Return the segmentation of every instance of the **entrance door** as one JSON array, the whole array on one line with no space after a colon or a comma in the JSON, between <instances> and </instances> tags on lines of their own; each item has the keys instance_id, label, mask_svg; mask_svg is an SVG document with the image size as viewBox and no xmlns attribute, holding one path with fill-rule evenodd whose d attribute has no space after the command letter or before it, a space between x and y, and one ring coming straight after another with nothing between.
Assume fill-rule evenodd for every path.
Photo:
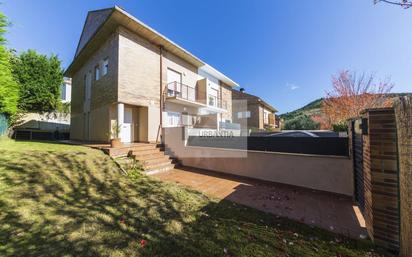
<instances>
[{"instance_id":1,"label":"entrance door","mask_svg":"<svg viewBox=\"0 0 412 257\"><path fill-rule=\"evenodd\" d=\"M121 131L122 137L121 136L122 142L128 143L132 142L132 128L133 120L132 116L133 116L132 108L125 107L124 110L124 120Z\"/></svg>"}]
</instances>

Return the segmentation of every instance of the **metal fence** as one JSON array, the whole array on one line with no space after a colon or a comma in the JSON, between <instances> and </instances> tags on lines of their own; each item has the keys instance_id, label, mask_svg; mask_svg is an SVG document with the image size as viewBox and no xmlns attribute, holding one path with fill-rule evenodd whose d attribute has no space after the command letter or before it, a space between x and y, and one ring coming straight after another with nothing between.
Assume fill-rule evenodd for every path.
<instances>
[{"instance_id":1,"label":"metal fence","mask_svg":"<svg viewBox=\"0 0 412 257\"><path fill-rule=\"evenodd\" d=\"M233 149L252 150L258 151L273 152L295 153L304 154L324 155L343 156L349 156L348 137L334 137L336 138L328 137L208 137L190 136L188 139L188 146L194 146Z\"/></svg>"},{"instance_id":2,"label":"metal fence","mask_svg":"<svg viewBox=\"0 0 412 257\"><path fill-rule=\"evenodd\" d=\"M7 117L3 114L0 114L0 136L5 135L7 133L8 125L8 121Z\"/></svg>"}]
</instances>

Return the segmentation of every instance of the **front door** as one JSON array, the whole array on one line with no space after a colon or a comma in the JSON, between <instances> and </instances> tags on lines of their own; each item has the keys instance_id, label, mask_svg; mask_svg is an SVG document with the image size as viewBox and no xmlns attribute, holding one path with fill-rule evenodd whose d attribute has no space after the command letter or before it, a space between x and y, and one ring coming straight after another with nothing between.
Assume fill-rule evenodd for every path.
<instances>
[{"instance_id":1,"label":"front door","mask_svg":"<svg viewBox=\"0 0 412 257\"><path fill-rule=\"evenodd\" d=\"M132 117L133 115L132 108L125 107L124 110L124 121L121 130L122 137L121 138L123 143L128 143L132 142L132 136L133 128L132 130L133 121Z\"/></svg>"}]
</instances>

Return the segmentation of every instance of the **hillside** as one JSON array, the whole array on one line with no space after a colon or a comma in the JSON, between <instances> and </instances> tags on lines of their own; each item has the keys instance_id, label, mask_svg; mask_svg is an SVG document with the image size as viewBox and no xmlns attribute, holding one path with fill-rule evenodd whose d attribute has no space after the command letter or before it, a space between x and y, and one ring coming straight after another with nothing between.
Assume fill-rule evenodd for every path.
<instances>
[{"instance_id":1,"label":"hillside","mask_svg":"<svg viewBox=\"0 0 412 257\"><path fill-rule=\"evenodd\" d=\"M311 102L303 107L296 110L279 115L280 118L284 120L284 129L318 129L319 125L310 118L315 115L320 114L321 110L321 106L324 98L320 98ZM411 95L412 93L390 93L386 95L390 98L393 98L402 96Z\"/></svg>"},{"instance_id":2,"label":"hillside","mask_svg":"<svg viewBox=\"0 0 412 257\"><path fill-rule=\"evenodd\" d=\"M323 98L319 98L300 108L291 112L289 112L279 115L279 117L285 120L289 120L299 117L297 116L301 116L305 115L310 116L315 115L320 113L321 103L322 105Z\"/></svg>"}]
</instances>

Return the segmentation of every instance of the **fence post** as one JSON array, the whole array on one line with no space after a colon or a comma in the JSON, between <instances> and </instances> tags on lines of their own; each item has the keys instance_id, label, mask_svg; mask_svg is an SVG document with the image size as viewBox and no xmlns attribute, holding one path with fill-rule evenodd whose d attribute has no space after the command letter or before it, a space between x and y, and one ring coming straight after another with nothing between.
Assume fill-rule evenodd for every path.
<instances>
[{"instance_id":1,"label":"fence post","mask_svg":"<svg viewBox=\"0 0 412 257\"><path fill-rule=\"evenodd\" d=\"M412 161L412 96L405 97L401 97L396 101L394 106L396 118L397 128L398 150L399 154L398 158L399 166L400 215L400 255L406 257L412 256Z\"/></svg>"}]
</instances>

